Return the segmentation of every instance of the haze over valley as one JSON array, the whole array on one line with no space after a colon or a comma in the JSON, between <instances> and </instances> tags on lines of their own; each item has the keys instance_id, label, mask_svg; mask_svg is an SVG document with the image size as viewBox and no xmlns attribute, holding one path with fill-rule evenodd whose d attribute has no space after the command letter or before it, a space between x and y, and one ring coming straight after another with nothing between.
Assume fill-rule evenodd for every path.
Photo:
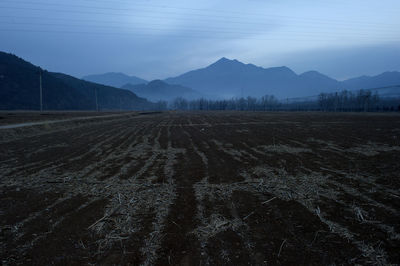
<instances>
[{"instance_id":1,"label":"haze over valley","mask_svg":"<svg viewBox=\"0 0 400 266\"><path fill-rule=\"evenodd\" d=\"M231 60L224 57L204 68L190 71L182 74L176 77L167 78L164 81L170 84L184 86L192 89L197 92L197 95L187 95L190 99L201 96L208 98L215 97L225 99L251 96L256 97L260 97L266 95L274 95L281 99L299 97L314 96L324 92L328 93L343 90L351 90L368 89L400 85L400 72L395 71L389 72L385 72L376 76L362 76L342 81L338 81L316 71L308 71L301 74L297 74L289 68L284 66L280 67L264 68L250 64L245 64L235 59ZM109 84L113 81L106 77L110 74L97 75L105 80L101 84ZM83 78L93 82L98 81L89 77ZM140 96L145 96L139 91L137 91ZM123 78L118 84L124 83ZM127 82L132 85L136 83ZM170 97L162 99L165 100Z\"/></svg>"}]
</instances>

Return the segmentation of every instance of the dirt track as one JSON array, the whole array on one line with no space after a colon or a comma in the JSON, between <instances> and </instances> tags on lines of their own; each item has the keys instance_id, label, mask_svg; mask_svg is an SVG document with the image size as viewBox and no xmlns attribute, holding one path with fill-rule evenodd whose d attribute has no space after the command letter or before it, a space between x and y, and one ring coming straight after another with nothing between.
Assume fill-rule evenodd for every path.
<instances>
[{"instance_id":1,"label":"dirt track","mask_svg":"<svg viewBox=\"0 0 400 266\"><path fill-rule=\"evenodd\" d=\"M125 116L105 119L0 131L0 256L4 265L27 264L124 264L139 265L246 265L377 264L400 263L399 249L400 245L400 115L296 113L271 113L205 112L201 113L171 113Z\"/></svg>"},{"instance_id":2,"label":"dirt track","mask_svg":"<svg viewBox=\"0 0 400 266\"><path fill-rule=\"evenodd\" d=\"M119 114L123 112L99 112L91 111L93 112L85 111L46 111L42 112L36 111L32 112L26 111L8 111L0 110L0 127L5 125L9 126L17 124L30 123L34 124L46 121L49 122L49 121L53 122L59 120L77 119L82 118L92 117L107 116Z\"/></svg>"}]
</instances>

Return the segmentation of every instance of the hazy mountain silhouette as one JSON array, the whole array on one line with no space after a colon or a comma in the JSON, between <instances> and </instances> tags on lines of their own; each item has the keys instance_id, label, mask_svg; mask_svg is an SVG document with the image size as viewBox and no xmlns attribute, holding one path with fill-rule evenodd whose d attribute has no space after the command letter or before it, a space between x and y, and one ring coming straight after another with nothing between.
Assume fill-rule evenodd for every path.
<instances>
[{"instance_id":1,"label":"hazy mountain silhouette","mask_svg":"<svg viewBox=\"0 0 400 266\"><path fill-rule=\"evenodd\" d=\"M312 91L320 91L321 93L321 88L322 86L331 90L331 88L337 88L338 86L338 81L320 73L316 71L309 71L299 75L302 85L308 88L311 88Z\"/></svg>"},{"instance_id":2,"label":"hazy mountain silhouette","mask_svg":"<svg viewBox=\"0 0 400 266\"><path fill-rule=\"evenodd\" d=\"M390 72L385 72L379 75L375 76L363 76L346 80L341 82L341 88L350 90L361 89L367 89L385 87L400 85L400 72L394 71Z\"/></svg>"},{"instance_id":3,"label":"hazy mountain silhouette","mask_svg":"<svg viewBox=\"0 0 400 266\"><path fill-rule=\"evenodd\" d=\"M125 85L121 88L127 89L133 92L139 96L147 99L151 101L160 101L158 100L170 101L178 97L182 97L189 100L203 97L205 96L196 91L190 88L185 87L180 85L171 85L163 81L159 80L155 80L145 84L136 85L128 84Z\"/></svg>"},{"instance_id":4,"label":"hazy mountain silhouette","mask_svg":"<svg viewBox=\"0 0 400 266\"><path fill-rule=\"evenodd\" d=\"M188 99L225 97L229 97L274 95L280 98L289 98L316 95L322 92L334 92L346 89L351 90L391 87L384 90L376 90L386 96L398 94L400 82L400 72L387 72L372 77L364 76L351 79L340 82L315 71L311 71L298 75L286 67L263 68L250 64L244 64L238 61L223 58L208 67L191 71L177 77L167 79L167 83L158 79L147 84L134 85L130 84L121 89L81 80L64 74L42 71L43 89L43 104L45 110L95 110L95 89L98 93L98 101L100 109L130 109L137 110L154 108L155 105L142 98L138 97L135 93L154 101L161 100L169 101L177 97L183 97ZM0 109L39 109L39 76L40 68L12 54L0 52Z\"/></svg>"},{"instance_id":5,"label":"hazy mountain silhouette","mask_svg":"<svg viewBox=\"0 0 400 266\"><path fill-rule=\"evenodd\" d=\"M306 87L309 83L305 76L301 78L289 68L285 67L264 68L256 66L252 64L244 64L236 60L230 60L226 58L222 58L208 67L188 72L175 78L169 78L165 80L172 84L179 84L190 87L202 93L212 93L221 95L223 97L258 96L270 94L280 97L293 97L309 95L311 93L316 93L321 91L319 84L313 84L320 89L314 91ZM332 91L337 88L337 84L330 85L330 87L325 89ZM314 77L315 82L320 79Z\"/></svg>"},{"instance_id":6,"label":"hazy mountain silhouette","mask_svg":"<svg viewBox=\"0 0 400 266\"><path fill-rule=\"evenodd\" d=\"M95 102L95 90L97 90L99 109L132 109L139 110L152 108L153 104L129 91L115 88L85 81L60 73L54 73L42 70L43 104L44 110L94 110L96 105ZM0 52L0 109L5 109L38 110L40 106L39 89L39 76L40 68L14 55L2 52Z\"/></svg>"},{"instance_id":7,"label":"hazy mountain silhouette","mask_svg":"<svg viewBox=\"0 0 400 266\"><path fill-rule=\"evenodd\" d=\"M166 79L165 81L171 84L180 84L191 88L205 94L216 94L225 98L245 96L254 96L259 97L267 94L277 96L278 98L297 97L316 95L322 92L332 92L344 89L352 90L359 89L400 84L400 72L388 72L375 77L362 77L342 82L340 82L316 71L311 71L298 75L287 67L280 67L266 68L258 67L252 64L245 64L235 60L230 60L226 58L221 58L220 60L204 68L188 72L176 77Z\"/></svg>"},{"instance_id":8,"label":"hazy mountain silhouette","mask_svg":"<svg viewBox=\"0 0 400 266\"><path fill-rule=\"evenodd\" d=\"M131 85L142 84L147 83L147 81L143 79L133 76L129 76L125 74L121 73L110 72L110 73L99 74L97 75L91 75L85 76L81 79L88 81L96 83L110 86L119 88L126 84L133 84Z\"/></svg>"}]
</instances>

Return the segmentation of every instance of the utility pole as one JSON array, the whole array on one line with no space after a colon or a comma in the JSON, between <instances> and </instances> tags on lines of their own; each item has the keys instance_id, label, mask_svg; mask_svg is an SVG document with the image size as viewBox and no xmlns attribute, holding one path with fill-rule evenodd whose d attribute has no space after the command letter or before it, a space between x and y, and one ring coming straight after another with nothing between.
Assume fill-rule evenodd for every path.
<instances>
[{"instance_id":1,"label":"utility pole","mask_svg":"<svg viewBox=\"0 0 400 266\"><path fill-rule=\"evenodd\" d=\"M40 70L39 73L40 89L40 111L43 111L43 106L42 91L42 70Z\"/></svg>"},{"instance_id":2,"label":"utility pole","mask_svg":"<svg viewBox=\"0 0 400 266\"><path fill-rule=\"evenodd\" d=\"M98 108L98 99L97 92L97 88L95 88L95 97L96 109L97 113L99 111Z\"/></svg>"}]
</instances>

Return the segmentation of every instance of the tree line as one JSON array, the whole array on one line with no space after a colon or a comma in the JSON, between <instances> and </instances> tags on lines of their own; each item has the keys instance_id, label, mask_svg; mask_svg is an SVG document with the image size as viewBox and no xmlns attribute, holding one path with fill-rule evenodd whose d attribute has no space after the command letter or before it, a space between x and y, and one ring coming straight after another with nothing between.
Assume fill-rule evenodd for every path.
<instances>
[{"instance_id":1,"label":"tree line","mask_svg":"<svg viewBox=\"0 0 400 266\"><path fill-rule=\"evenodd\" d=\"M294 98L282 100L278 100L274 95L266 95L259 98L249 96L229 99L221 99L215 100L202 98L193 100L188 100L182 97L178 97L170 102L162 101L157 102L156 105L159 110L165 110L169 109L174 110L216 110L255 111L318 111L341 112L360 112L383 111L400 111L400 98L381 98L377 93L370 90L349 91L345 90L344 91L332 93L322 93L315 97L303 98Z\"/></svg>"},{"instance_id":2,"label":"tree line","mask_svg":"<svg viewBox=\"0 0 400 266\"><path fill-rule=\"evenodd\" d=\"M318 98L319 105L322 111L334 111L332 112L341 111L365 111L375 111L379 109L380 98L376 91L373 94L371 90L361 90L354 92L345 90L338 93L321 93Z\"/></svg>"},{"instance_id":3,"label":"tree line","mask_svg":"<svg viewBox=\"0 0 400 266\"><path fill-rule=\"evenodd\" d=\"M267 95L260 98L251 97L251 96L245 98L243 97L239 98L216 100L212 100L203 98L194 100L187 100L181 97L174 99L170 104L170 108L177 110L226 110L249 111L270 111L274 110L279 107L279 103L278 99L271 95Z\"/></svg>"}]
</instances>

